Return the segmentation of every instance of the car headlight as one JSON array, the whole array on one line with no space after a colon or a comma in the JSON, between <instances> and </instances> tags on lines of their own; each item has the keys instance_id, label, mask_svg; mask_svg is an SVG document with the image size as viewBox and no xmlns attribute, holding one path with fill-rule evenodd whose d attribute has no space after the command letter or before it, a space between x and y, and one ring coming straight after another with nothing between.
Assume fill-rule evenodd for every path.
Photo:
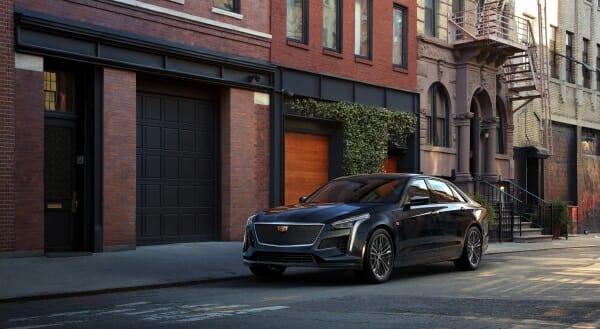
<instances>
[{"instance_id":1,"label":"car headlight","mask_svg":"<svg viewBox=\"0 0 600 329\"><path fill-rule=\"evenodd\" d=\"M253 215L247 218L246 225L247 226L248 226L252 225L255 218L256 218L256 214Z\"/></svg>"},{"instance_id":2,"label":"car headlight","mask_svg":"<svg viewBox=\"0 0 600 329\"><path fill-rule=\"evenodd\" d=\"M366 220L370 218L370 214L366 213L358 216L355 216L337 221L331 224L336 229L348 229L352 228L357 221L359 221Z\"/></svg>"}]
</instances>

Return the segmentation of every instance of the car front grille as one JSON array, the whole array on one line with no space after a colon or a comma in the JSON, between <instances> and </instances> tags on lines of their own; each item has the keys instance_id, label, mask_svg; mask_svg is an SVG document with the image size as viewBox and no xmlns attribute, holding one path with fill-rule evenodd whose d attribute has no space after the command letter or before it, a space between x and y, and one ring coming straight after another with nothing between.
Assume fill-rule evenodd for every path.
<instances>
[{"instance_id":1,"label":"car front grille","mask_svg":"<svg viewBox=\"0 0 600 329\"><path fill-rule=\"evenodd\" d=\"M255 226L256 235L259 243L279 246L310 245L314 243L322 229L323 224L308 224L304 225L296 224L280 224L268 223L270 224L257 223Z\"/></svg>"},{"instance_id":2,"label":"car front grille","mask_svg":"<svg viewBox=\"0 0 600 329\"><path fill-rule=\"evenodd\" d=\"M293 253L271 252L257 252L253 255L252 259L256 261L263 262L289 263L315 263L314 257L310 254L302 253Z\"/></svg>"}]
</instances>

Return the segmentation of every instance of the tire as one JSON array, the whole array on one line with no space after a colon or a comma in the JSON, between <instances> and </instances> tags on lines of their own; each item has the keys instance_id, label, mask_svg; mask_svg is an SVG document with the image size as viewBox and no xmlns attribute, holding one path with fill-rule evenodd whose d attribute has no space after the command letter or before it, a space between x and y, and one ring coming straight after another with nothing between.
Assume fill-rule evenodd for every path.
<instances>
[{"instance_id":1,"label":"tire","mask_svg":"<svg viewBox=\"0 0 600 329\"><path fill-rule=\"evenodd\" d=\"M453 261L456 267L461 270L476 270L479 266L482 256L483 238L480 230L476 227L472 225L467 232L461 257Z\"/></svg>"},{"instance_id":2,"label":"tire","mask_svg":"<svg viewBox=\"0 0 600 329\"><path fill-rule=\"evenodd\" d=\"M274 279L279 277L283 274L287 267L281 266L270 265L258 264L253 264L249 266L250 271L255 275L261 278L268 279Z\"/></svg>"},{"instance_id":3,"label":"tire","mask_svg":"<svg viewBox=\"0 0 600 329\"><path fill-rule=\"evenodd\" d=\"M363 262L363 270L359 273L359 278L374 283L382 283L388 280L393 272L394 258L394 246L390 235L385 229L377 229L371 236L367 244L365 255Z\"/></svg>"}]
</instances>

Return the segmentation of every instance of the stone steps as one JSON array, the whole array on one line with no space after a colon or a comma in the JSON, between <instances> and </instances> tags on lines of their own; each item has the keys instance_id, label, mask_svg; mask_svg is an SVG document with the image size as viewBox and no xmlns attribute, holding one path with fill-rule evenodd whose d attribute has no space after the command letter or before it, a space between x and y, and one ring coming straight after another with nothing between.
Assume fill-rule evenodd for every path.
<instances>
[{"instance_id":1,"label":"stone steps","mask_svg":"<svg viewBox=\"0 0 600 329\"><path fill-rule=\"evenodd\" d=\"M526 243L547 242L552 241L552 235L544 235L541 228L533 228L531 222L525 221L520 222L521 228L519 229L518 221L516 221L515 226L513 230L513 242L518 243Z\"/></svg>"}]
</instances>

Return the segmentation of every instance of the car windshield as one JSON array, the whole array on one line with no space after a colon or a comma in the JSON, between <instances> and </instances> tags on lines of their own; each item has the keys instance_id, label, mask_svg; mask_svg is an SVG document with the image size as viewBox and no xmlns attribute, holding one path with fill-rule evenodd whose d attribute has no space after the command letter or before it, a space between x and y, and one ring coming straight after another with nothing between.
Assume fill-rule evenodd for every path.
<instances>
[{"instance_id":1,"label":"car windshield","mask_svg":"<svg viewBox=\"0 0 600 329\"><path fill-rule=\"evenodd\" d=\"M358 178L354 177L352 178L340 179L332 181L323 186L308 197L305 202L316 203L390 203L399 202L406 179L402 178Z\"/></svg>"}]
</instances>

